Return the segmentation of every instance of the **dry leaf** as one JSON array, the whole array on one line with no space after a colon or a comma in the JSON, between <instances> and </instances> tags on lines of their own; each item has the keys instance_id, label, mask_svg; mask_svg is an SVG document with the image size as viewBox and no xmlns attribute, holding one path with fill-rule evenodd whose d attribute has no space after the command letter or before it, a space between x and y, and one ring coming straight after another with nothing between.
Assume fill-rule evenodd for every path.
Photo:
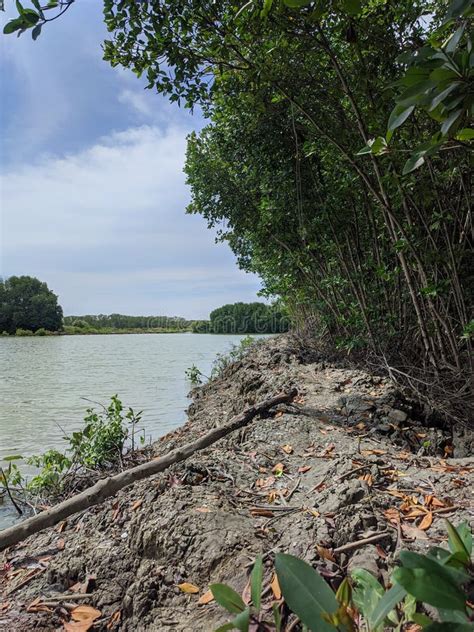
<instances>
[{"instance_id":1,"label":"dry leaf","mask_svg":"<svg viewBox=\"0 0 474 632\"><path fill-rule=\"evenodd\" d=\"M297 471L299 473L305 473L309 471L309 469L310 471L312 466L307 465L305 466L300 466Z\"/></svg>"},{"instance_id":2,"label":"dry leaf","mask_svg":"<svg viewBox=\"0 0 474 632\"><path fill-rule=\"evenodd\" d=\"M200 605L205 605L213 601L214 597L211 590L208 590L199 598L198 603Z\"/></svg>"},{"instance_id":3,"label":"dry leaf","mask_svg":"<svg viewBox=\"0 0 474 632\"><path fill-rule=\"evenodd\" d=\"M400 515L398 510L394 508L389 508L383 512L385 516L392 524L397 525L400 523Z\"/></svg>"},{"instance_id":4,"label":"dry leaf","mask_svg":"<svg viewBox=\"0 0 474 632\"><path fill-rule=\"evenodd\" d=\"M380 544L376 544L375 547L380 558L385 559L387 558L387 554L383 548Z\"/></svg>"},{"instance_id":5,"label":"dry leaf","mask_svg":"<svg viewBox=\"0 0 474 632\"><path fill-rule=\"evenodd\" d=\"M209 513L213 511L210 508L206 507L202 506L204 507L199 507L195 508L195 511L202 513Z\"/></svg>"},{"instance_id":6,"label":"dry leaf","mask_svg":"<svg viewBox=\"0 0 474 632\"><path fill-rule=\"evenodd\" d=\"M287 444L287 445L282 446L282 450L287 454L289 455L289 454L293 453L293 448L292 446Z\"/></svg>"},{"instance_id":7,"label":"dry leaf","mask_svg":"<svg viewBox=\"0 0 474 632\"><path fill-rule=\"evenodd\" d=\"M89 620L92 622L96 619L101 617L102 612L88 605L79 605L74 608L71 612L71 618L75 621L85 621Z\"/></svg>"},{"instance_id":8,"label":"dry leaf","mask_svg":"<svg viewBox=\"0 0 474 632\"><path fill-rule=\"evenodd\" d=\"M275 420L277 418L281 418L279 417L283 416L283 412L282 411L278 411L274 416Z\"/></svg>"},{"instance_id":9,"label":"dry leaf","mask_svg":"<svg viewBox=\"0 0 474 632\"><path fill-rule=\"evenodd\" d=\"M285 468L285 465L281 463L277 463L272 469L272 471L276 476L280 476L282 475Z\"/></svg>"},{"instance_id":10,"label":"dry leaf","mask_svg":"<svg viewBox=\"0 0 474 632\"><path fill-rule=\"evenodd\" d=\"M386 450L376 449L368 449L366 450L361 450L361 454L365 456L374 455L381 455L386 454Z\"/></svg>"},{"instance_id":11,"label":"dry leaf","mask_svg":"<svg viewBox=\"0 0 474 632\"><path fill-rule=\"evenodd\" d=\"M200 589L195 585L191 583L185 582L184 583L178 584L178 588L183 592L189 594L194 594L198 593Z\"/></svg>"},{"instance_id":12,"label":"dry leaf","mask_svg":"<svg viewBox=\"0 0 474 632\"><path fill-rule=\"evenodd\" d=\"M278 580L277 576L274 572L270 585L271 589L276 600L280 600L281 598L281 589Z\"/></svg>"},{"instance_id":13,"label":"dry leaf","mask_svg":"<svg viewBox=\"0 0 474 632\"><path fill-rule=\"evenodd\" d=\"M10 602L2 602L4 603L0 603L0 613L3 613L7 611L10 607Z\"/></svg>"},{"instance_id":14,"label":"dry leaf","mask_svg":"<svg viewBox=\"0 0 474 632\"><path fill-rule=\"evenodd\" d=\"M111 629L116 625L114 624L119 624L121 620L121 610L119 609L114 612L111 616L109 621L107 624L107 629Z\"/></svg>"},{"instance_id":15,"label":"dry leaf","mask_svg":"<svg viewBox=\"0 0 474 632\"><path fill-rule=\"evenodd\" d=\"M364 474L358 478L366 483L368 487L372 487L373 483L373 478L371 474Z\"/></svg>"},{"instance_id":16,"label":"dry leaf","mask_svg":"<svg viewBox=\"0 0 474 632\"><path fill-rule=\"evenodd\" d=\"M131 507L131 511L134 511L140 507L143 503L144 502L143 499L139 499L133 503Z\"/></svg>"},{"instance_id":17,"label":"dry leaf","mask_svg":"<svg viewBox=\"0 0 474 632\"><path fill-rule=\"evenodd\" d=\"M355 427L360 430L362 430L366 428L366 424L363 422L359 422Z\"/></svg>"},{"instance_id":18,"label":"dry leaf","mask_svg":"<svg viewBox=\"0 0 474 632\"><path fill-rule=\"evenodd\" d=\"M56 528L56 530L58 533L62 533L67 525L67 521L65 520L63 521L61 521Z\"/></svg>"},{"instance_id":19,"label":"dry leaf","mask_svg":"<svg viewBox=\"0 0 474 632\"><path fill-rule=\"evenodd\" d=\"M242 592L241 596L243 601L245 605L249 605L251 601L251 586L250 579L245 586Z\"/></svg>"},{"instance_id":20,"label":"dry leaf","mask_svg":"<svg viewBox=\"0 0 474 632\"><path fill-rule=\"evenodd\" d=\"M424 517L418 526L419 529L424 530L428 530L431 525L433 521L433 514L429 511Z\"/></svg>"},{"instance_id":21,"label":"dry leaf","mask_svg":"<svg viewBox=\"0 0 474 632\"><path fill-rule=\"evenodd\" d=\"M336 562L336 561L333 554L331 550L322 546L316 544L316 548L321 558L328 560L332 562Z\"/></svg>"},{"instance_id":22,"label":"dry leaf","mask_svg":"<svg viewBox=\"0 0 474 632\"><path fill-rule=\"evenodd\" d=\"M405 523L401 525L403 536L410 539L423 539L425 540L429 538L426 533L420 529Z\"/></svg>"},{"instance_id":23,"label":"dry leaf","mask_svg":"<svg viewBox=\"0 0 474 632\"><path fill-rule=\"evenodd\" d=\"M307 510L310 512L309 513L315 517L320 517L321 513L316 510L311 508Z\"/></svg>"},{"instance_id":24,"label":"dry leaf","mask_svg":"<svg viewBox=\"0 0 474 632\"><path fill-rule=\"evenodd\" d=\"M335 449L335 444L330 444L320 452L317 456L325 458L334 458L334 454L333 453Z\"/></svg>"},{"instance_id":25,"label":"dry leaf","mask_svg":"<svg viewBox=\"0 0 474 632\"><path fill-rule=\"evenodd\" d=\"M65 546L65 541L63 538L59 538L57 541L56 545L58 550L64 550Z\"/></svg>"}]
</instances>

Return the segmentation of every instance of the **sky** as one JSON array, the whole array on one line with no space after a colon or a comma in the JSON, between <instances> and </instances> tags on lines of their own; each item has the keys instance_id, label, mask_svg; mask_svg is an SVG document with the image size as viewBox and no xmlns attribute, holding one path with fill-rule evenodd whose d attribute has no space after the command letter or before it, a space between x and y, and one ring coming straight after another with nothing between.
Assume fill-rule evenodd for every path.
<instances>
[{"instance_id":1,"label":"sky","mask_svg":"<svg viewBox=\"0 0 474 632\"><path fill-rule=\"evenodd\" d=\"M118 313L149 315L179 315L189 318L206 318L211 310L229 302L258 300L259 278L239 270L228 245L215 243L215 236L202 218L184 213L190 197L183 170L187 134L205 124L199 114L193 115L148 89L129 71L111 67L102 60L101 42L107 35L102 20L100 0L81 0L57 21L47 25L35 43L29 34L0 36L0 276L29 275L42 279L58 295L65 314ZM6 1L6 13L0 13L0 28L15 13L12 2Z\"/></svg>"}]
</instances>

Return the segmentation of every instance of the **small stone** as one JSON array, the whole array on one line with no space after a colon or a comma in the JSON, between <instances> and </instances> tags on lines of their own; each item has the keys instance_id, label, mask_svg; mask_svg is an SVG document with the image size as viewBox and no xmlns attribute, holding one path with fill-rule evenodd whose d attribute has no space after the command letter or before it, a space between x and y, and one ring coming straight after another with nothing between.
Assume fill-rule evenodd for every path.
<instances>
[{"instance_id":1,"label":"small stone","mask_svg":"<svg viewBox=\"0 0 474 632\"><path fill-rule=\"evenodd\" d=\"M407 413L398 409L393 409L389 412L388 416L391 420L398 423L402 423L406 421L408 417Z\"/></svg>"}]
</instances>

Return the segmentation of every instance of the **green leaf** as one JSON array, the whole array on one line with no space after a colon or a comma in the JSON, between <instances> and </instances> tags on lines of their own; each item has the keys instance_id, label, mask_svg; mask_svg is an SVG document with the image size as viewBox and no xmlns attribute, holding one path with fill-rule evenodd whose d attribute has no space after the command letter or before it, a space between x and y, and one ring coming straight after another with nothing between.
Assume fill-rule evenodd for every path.
<instances>
[{"instance_id":1,"label":"green leaf","mask_svg":"<svg viewBox=\"0 0 474 632\"><path fill-rule=\"evenodd\" d=\"M338 608L338 604L332 591L323 578L308 564L292 555L277 553L275 565L277 574L282 593L290 609L300 618L302 622L315 632L333 632L334 628L322 618L322 614L334 614Z\"/></svg>"},{"instance_id":2,"label":"green leaf","mask_svg":"<svg viewBox=\"0 0 474 632\"><path fill-rule=\"evenodd\" d=\"M271 9L273 4L273 0L264 0L264 4L260 14L262 18L263 18L267 17Z\"/></svg>"},{"instance_id":3,"label":"green leaf","mask_svg":"<svg viewBox=\"0 0 474 632\"><path fill-rule=\"evenodd\" d=\"M10 34L24 27L24 21L20 18L16 18L12 20L11 20L4 26L3 31L4 34Z\"/></svg>"},{"instance_id":4,"label":"green leaf","mask_svg":"<svg viewBox=\"0 0 474 632\"><path fill-rule=\"evenodd\" d=\"M470 541L469 549L466 545L463 538L456 528L452 524L449 520L446 520L446 524L448 533L448 539L449 547L451 552L456 554L460 554L463 559L467 562L469 562L472 549L472 534L469 540L466 533L466 527L463 527L462 532L464 536L467 540L467 545Z\"/></svg>"},{"instance_id":5,"label":"green leaf","mask_svg":"<svg viewBox=\"0 0 474 632\"><path fill-rule=\"evenodd\" d=\"M408 87L397 99L397 103L401 105L407 106L416 104L426 97L427 93L434 88L435 84L431 79L426 79Z\"/></svg>"},{"instance_id":6,"label":"green leaf","mask_svg":"<svg viewBox=\"0 0 474 632\"><path fill-rule=\"evenodd\" d=\"M235 629L234 623L233 622L229 622L229 623L224 624L215 630L215 632L227 632Z\"/></svg>"},{"instance_id":7,"label":"green leaf","mask_svg":"<svg viewBox=\"0 0 474 632\"><path fill-rule=\"evenodd\" d=\"M273 603L272 606L272 610L275 624L276 632L281 632L281 627L282 619L280 611L279 606L277 603Z\"/></svg>"},{"instance_id":8,"label":"green leaf","mask_svg":"<svg viewBox=\"0 0 474 632\"><path fill-rule=\"evenodd\" d=\"M3 460L8 462L11 461L20 460L24 458L20 455L9 455L11 456L7 456L3 457Z\"/></svg>"},{"instance_id":9,"label":"green leaf","mask_svg":"<svg viewBox=\"0 0 474 632\"><path fill-rule=\"evenodd\" d=\"M370 621L376 608L384 594L384 590L382 586L372 574L363 569L357 569L352 572L351 577L355 581L356 586L353 592L353 601L366 620Z\"/></svg>"},{"instance_id":10,"label":"green leaf","mask_svg":"<svg viewBox=\"0 0 474 632\"><path fill-rule=\"evenodd\" d=\"M460 40L464 32L465 28L465 24L462 24L447 40L443 47L447 53L454 53L457 48Z\"/></svg>"},{"instance_id":11,"label":"green leaf","mask_svg":"<svg viewBox=\"0 0 474 632\"><path fill-rule=\"evenodd\" d=\"M32 31L32 39L35 40L38 38L41 33L42 27L42 25L40 24L34 27Z\"/></svg>"},{"instance_id":12,"label":"green leaf","mask_svg":"<svg viewBox=\"0 0 474 632\"><path fill-rule=\"evenodd\" d=\"M403 600L407 594L407 591L401 586L395 583L384 595L373 612L371 620L369 621L371 628L376 628L384 622L387 617L399 602Z\"/></svg>"},{"instance_id":13,"label":"green leaf","mask_svg":"<svg viewBox=\"0 0 474 632\"><path fill-rule=\"evenodd\" d=\"M444 578L446 582L451 582L460 585L468 580L469 576L465 572L448 566L433 559L433 558L410 551L402 551L400 554L400 559L404 567L412 569L424 569L433 576Z\"/></svg>"},{"instance_id":14,"label":"green leaf","mask_svg":"<svg viewBox=\"0 0 474 632\"><path fill-rule=\"evenodd\" d=\"M468 554L470 559L472 553L473 545L473 538L471 530L468 522L464 521L455 528L457 533L461 539ZM466 130L461 131L467 131L471 132L470 138L474 138L474 130Z\"/></svg>"},{"instance_id":15,"label":"green leaf","mask_svg":"<svg viewBox=\"0 0 474 632\"><path fill-rule=\"evenodd\" d=\"M421 568L399 568L394 571L393 576L394 581L403 587L407 592L415 597L419 600L437 607L464 611L465 607L465 597L453 582L447 581L445 577L441 575L434 575L426 570Z\"/></svg>"},{"instance_id":16,"label":"green leaf","mask_svg":"<svg viewBox=\"0 0 474 632\"><path fill-rule=\"evenodd\" d=\"M262 557L260 556L256 559L250 578L251 592L251 596L252 602L256 610L259 611L261 604L262 578L263 580L263 564Z\"/></svg>"},{"instance_id":17,"label":"green leaf","mask_svg":"<svg viewBox=\"0 0 474 632\"><path fill-rule=\"evenodd\" d=\"M237 614L243 612L246 607L242 599L238 593L230 587L224 584L217 583L210 585L210 589L216 602L223 607L229 612L233 614Z\"/></svg>"},{"instance_id":18,"label":"green leaf","mask_svg":"<svg viewBox=\"0 0 474 632\"><path fill-rule=\"evenodd\" d=\"M250 609L246 608L243 612L239 613L233 620L232 622L233 626L242 632L248 632L249 625L250 619Z\"/></svg>"},{"instance_id":19,"label":"green leaf","mask_svg":"<svg viewBox=\"0 0 474 632\"><path fill-rule=\"evenodd\" d=\"M313 1L311 0L284 0L284 4L289 7L292 8L301 8L308 5Z\"/></svg>"},{"instance_id":20,"label":"green leaf","mask_svg":"<svg viewBox=\"0 0 474 632\"><path fill-rule=\"evenodd\" d=\"M24 11L24 9L22 5L19 0L16 0L16 6L17 10L21 15Z\"/></svg>"},{"instance_id":21,"label":"green leaf","mask_svg":"<svg viewBox=\"0 0 474 632\"><path fill-rule=\"evenodd\" d=\"M362 4L361 0L342 0L342 6L344 11L348 14L352 16L358 15L362 9Z\"/></svg>"},{"instance_id":22,"label":"green leaf","mask_svg":"<svg viewBox=\"0 0 474 632\"><path fill-rule=\"evenodd\" d=\"M399 127L406 121L413 111L415 106L414 105L408 106L401 105L397 105L392 111L388 123L388 130L392 131Z\"/></svg>"},{"instance_id":23,"label":"green leaf","mask_svg":"<svg viewBox=\"0 0 474 632\"><path fill-rule=\"evenodd\" d=\"M452 92L459 86L461 85L458 81L452 83L446 88L436 95L432 99L429 106L429 111L433 110Z\"/></svg>"},{"instance_id":24,"label":"green leaf","mask_svg":"<svg viewBox=\"0 0 474 632\"><path fill-rule=\"evenodd\" d=\"M441 132L443 135L447 135L455 124L458 119L462 115L463 109L457 109L449 115L443 123L441 127Z\"/></svg>"},{"instance_id":25,"label":"green leaf","mask_svg":"<svg viewBox=\"0 0 474 632\"><path fill-rule=\"evenodd\" d=\"M425 160L424 156L417 153L414 153L405 163L403 168L402 175L406 175L417 169L424 164Z\"/></svg>"}]
</instances>

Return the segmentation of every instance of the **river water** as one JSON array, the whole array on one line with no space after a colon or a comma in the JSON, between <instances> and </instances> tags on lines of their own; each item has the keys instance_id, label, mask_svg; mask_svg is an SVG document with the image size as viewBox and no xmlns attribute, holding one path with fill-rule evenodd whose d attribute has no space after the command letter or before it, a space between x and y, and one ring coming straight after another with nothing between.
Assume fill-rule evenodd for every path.
<instances>
[{"instance_id":1,"label":"river water","mask_svg":"<svg viewBox=\"0 0 474 632\"><path fill-rule=\"evenodd\" d=\"M208 376L217 353L227 353L243 336L182 333L184 334L145 334L36 337L0 337L0 462L7 455L31 455L53 447L61 449L64 445L63 436L81 427L85 409L92 405L83 398L107 404L112 395L117 394L126 407L131 406L136 410L143 410L143 424L148 438L159 438L185 421L185 410L189 403L187 395L191 387L185 376L185 370L193 364ZM0 529L9 521L6 508L0 505Z\"/></svg>"}]
</instances>

